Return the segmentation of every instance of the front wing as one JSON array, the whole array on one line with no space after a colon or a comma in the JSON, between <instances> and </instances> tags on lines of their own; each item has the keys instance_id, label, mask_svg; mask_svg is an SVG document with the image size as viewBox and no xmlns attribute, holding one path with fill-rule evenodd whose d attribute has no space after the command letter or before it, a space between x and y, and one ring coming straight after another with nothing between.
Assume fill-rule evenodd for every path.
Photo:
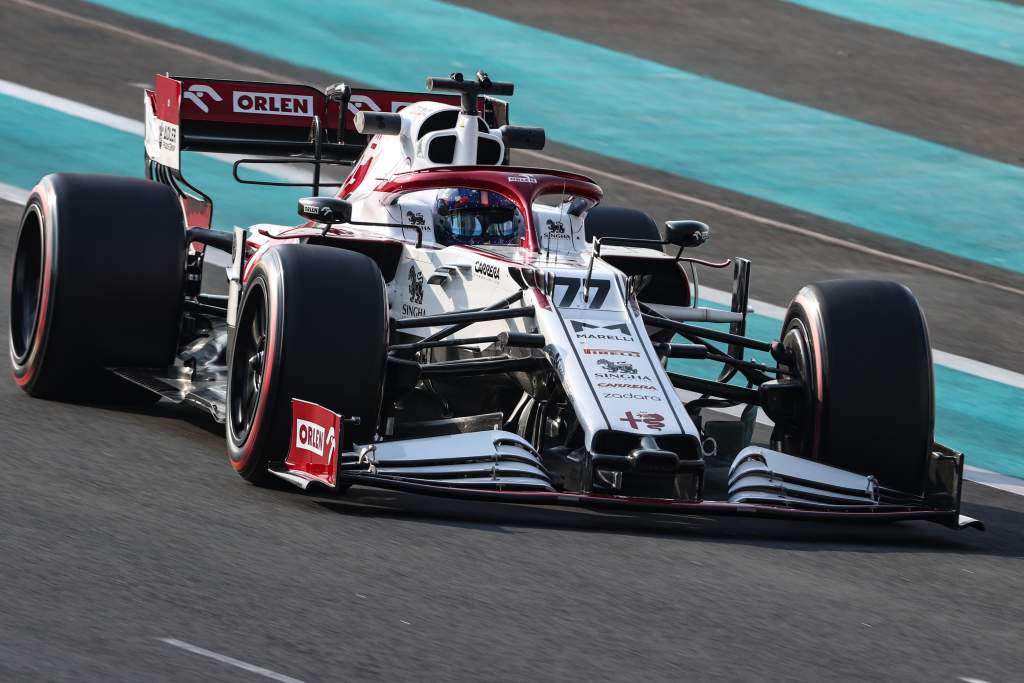
<instances>
[{"instance_id":1,"label":"front wing","mask_svg":"<svg viewBox=\"0 0 1024 683\"><path fill-rule=\"evenodd\" d=\"M344 418L316 404L293 400L293 431L288 456L283 465L270 471L312 495L335 497L353 485L463 500L581 508L616 513L631 511L684 515L709 515L853 522L917 520L933 521L955 529L969 527L984 529L982 522L960 514L964 454L936 445L926 493L923 497L884 497L870 491L878 488L873 479L752 446L739 454L730 471L732 480L763 475L773 484L752 497L742 484L735 486L742 501L685 500L557 491L548 481L541 458L526 441L514 434L493 430L367 445L352 453L340 453ZM867 492L857 490L866 484Z\"/></svg>"}]
</instances>

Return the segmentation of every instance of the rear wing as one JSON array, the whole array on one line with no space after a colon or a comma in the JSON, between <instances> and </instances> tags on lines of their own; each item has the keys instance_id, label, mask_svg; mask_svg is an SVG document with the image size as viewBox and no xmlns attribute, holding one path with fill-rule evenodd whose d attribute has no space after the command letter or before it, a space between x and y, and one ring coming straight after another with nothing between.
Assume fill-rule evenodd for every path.
<instances>
[{"instance_id":1,"label":"rear wing","mask_svg":"<svg viewBox=\"0 0 1024 683\"><path fill-rule=\"evenodd\" d=\"M209 226L212 215L212 200L184 180L181 171L181 153L187 151L268 156L288 156L291 162L305 160L315 163L352 164L368 145L368 137L355 132L354 117L360 111L395 112L410 104L425 100L460 106L459 95L391 91L333 86L325 92L308 85L181 77L157 75L155 88L144 92L146 177L172 185L178 192L190 224ZM482 96L479 101L480 110L488 125L495 128L508 123L507 102Z\"/></svg>"}]
</instances>

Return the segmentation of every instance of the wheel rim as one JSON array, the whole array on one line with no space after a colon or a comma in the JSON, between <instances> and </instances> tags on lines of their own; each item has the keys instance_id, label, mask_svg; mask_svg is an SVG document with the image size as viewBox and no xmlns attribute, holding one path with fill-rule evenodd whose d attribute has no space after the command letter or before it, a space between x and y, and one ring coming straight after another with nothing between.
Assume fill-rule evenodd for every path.
<instances>
[{"instance_id":1,"label":"wheel rim","mask_svg":"<svg viewBox=\"0 0 1024 683\"><path fill-rule=\"evenodd\" d=\"M268 322L266 292L262 286L256 286L248 297L237 327L230 377L230 425L233 436L239 441L244 441L252 427L262 391L267 349Z\"/></svg>"},{"instance_id":2,"label":"wheel rim","mask_svg":"<svg viewBox=\"0 0 1024 683\"><path fill-rule=\"evenodd\" d=\"M43 260L44 256L41 225L36 211L31 209L23 225L17 248L12 279L10 318L10 337L14 358L17 364L22 365L30 354L34 344L40 310L44 264Z\"/></svg>"},{"instance_id":3,"label":"wheel rim","mask_svg":"<svg viewBox=\"0 0 1024 683\"><path fill-rule=\"evenodd\" d=\"M783 438L783 450L789 453L807 456L814 455L809 452L813 443L813 418L814 414L815 378L811 362L808 333L801 319L793 319L786 329L782 339L782 345L793 359L792 365L787 367L789 371L780 374L780 379L798 381L805 387L801 411L796 424L785 431Z\"/></svg>"}]
</instances>

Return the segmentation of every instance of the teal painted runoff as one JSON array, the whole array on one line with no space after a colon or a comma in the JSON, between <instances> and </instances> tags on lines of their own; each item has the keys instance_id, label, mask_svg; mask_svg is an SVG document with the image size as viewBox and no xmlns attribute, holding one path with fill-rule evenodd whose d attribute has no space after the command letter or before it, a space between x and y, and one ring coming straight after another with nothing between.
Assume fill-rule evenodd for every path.
<instances>
[{"instance_id":1,"label":"teal painted runoff","mask_svg":"<svg viewBox=\"0 0 1024 683\"><path fill-rule=\"evenodd\" d=\"M1024 421L1020 416L1024 404L1024 390L987 380L940 365L934 365L936 404L935 440L963 452L967 464L1009 475L1024 478ZM748 319L747 335L764 340L777 339L781 329L781 321L759 315L750 315ZM698 361L673 360L669 367L674 371L715 380L722 365ZM768 353L748 353L748 357L770 364L774 363ZM702 305L723 308L703 300Z\"/></svg>"},{"instance_id":2,"label":"teal painted runoff","mask_svg":"<svg viewBox=\"0 0 1024 683\"><path fill-rule=\"evenodd\" d=\"M519 94L512 98L513 120L526 125L543 125L551 138L597 153L660 169L876 232L1015 271L1024 272L1024 169L685 72L674 68L464 8L426 0L388 3L377 0L353 0L343 3L295 3L283 11L283 3L266 0L231 0L191 4L187 10L165 0L100 0L108 7L280 59L386 88L417 89L427 76L487 68L493 77L516 82Z\"/></svg>"},{"instance_id":3,"label":"teal painted runoff","mask_svg":"<svg viewBox=\"0 0 1024 683\"><path fill-rule=\"evenodd\" d=\"M0 182L29 190L41 176L54 172L92 172L139 177L143 175L143 137L78 118L15 98L0 95ZM302 222L296 212L297 198L310 193L300 188L282 188L242 186L233 181L230 164L201 155L185 154L182 167L188 180L215 199L214 225L221 228L230 228L234 225L247 226L259 222L276 222L295 224ZM248 173L247 177L271 178Z\"/></svg>"},{"instance_id":4,"label":"teal painted runoff","mask_svg":"<svg viewBox=\"0 0 1024 683\"><path fill-rule=\"evenodd\" d=\"M141 177L141 137L6 96L0 98L0 182L28 189L44 174L58 171L97 172ZM1020 407L1024 405L1024 391L936 365L937 403L936 438L967 453L969 464L1024 478L1024 422L1020 418ZM246 226L259 222L298 223L294 211L295 199L303 194L301 189L240 186L231 179L229 163L190 154L185 161L187 173L197 185L212 194L217 202L215 224L220 227ZM763 316L751 315L747 334L762 339L777 338L781 322ZM673 369L710 378L718 375L715 364L674 361ZM767 354L754 354L760 361L771 362Z\"/></svg>"},{"instance_id":5,"label":"teal painted runoff","mask_svg":"<svg viewBox=\"0 0 1024 683\"><path fill-rule=\"evenodd\" d=\"M1024 7L994 0L787 0L788 2L848 19L979 54L990 58L1024 66Z\"/></svg>"}]
</instances>

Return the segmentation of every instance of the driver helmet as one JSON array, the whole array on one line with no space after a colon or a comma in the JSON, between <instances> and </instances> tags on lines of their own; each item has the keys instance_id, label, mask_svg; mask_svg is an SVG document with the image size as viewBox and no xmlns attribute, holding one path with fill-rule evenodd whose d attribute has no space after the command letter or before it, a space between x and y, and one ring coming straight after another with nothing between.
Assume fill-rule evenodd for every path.
<instances>
[{"instance_id":1,"label":"driver helmet","mask_svg":"<svg viewBox=\"0 0 1024 683\"><path fill-rule=\"evenodd\" d=\"M522 222L516 205L501 194L487 191L465 188L453 188L440 191L435 201L434 217L440 243L448 244L493 245L517 245L519 240L519 226Z\"/></svg>"}]
</instances>

